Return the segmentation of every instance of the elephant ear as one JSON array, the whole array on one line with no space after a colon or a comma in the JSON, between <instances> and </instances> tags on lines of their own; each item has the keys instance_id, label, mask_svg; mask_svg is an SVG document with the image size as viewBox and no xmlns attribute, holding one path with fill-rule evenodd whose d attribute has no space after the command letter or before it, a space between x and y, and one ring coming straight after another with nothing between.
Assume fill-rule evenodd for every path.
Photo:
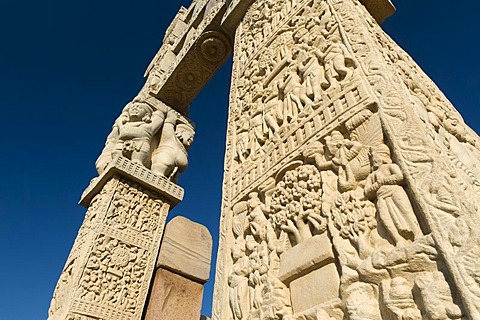
<instances>
[{"instance_id":1,"label":"elephant ear","mask_svg":"<svg viewBox=\"0 0 480 320\"><path fill-rule=\"evenodd\" d=\"M366 171L369 172L370 163L369 162L368 150L372 147L376 147L384 143L382 128L378 114L374 114L369 110L364 110L355 116L346 123L346 127L350 132L351 141L356 141L361 143L363 147L356 159L359 163L360 168L365 168Z\"/></svg>"},{"instance_id":2,"label":"elephant ear","mask_svg":"<svg viewBox=\"0 0 480 320\"><path fill-rule=\"evenodd\" d=\"M243 236L246 227L246 223L247 215L246 217L247 209L247 203L248 202L244 201L237 204L233 207L233 212L234 216L232 226L232 230L236 238Z\"/></svg>"}]
</instances>

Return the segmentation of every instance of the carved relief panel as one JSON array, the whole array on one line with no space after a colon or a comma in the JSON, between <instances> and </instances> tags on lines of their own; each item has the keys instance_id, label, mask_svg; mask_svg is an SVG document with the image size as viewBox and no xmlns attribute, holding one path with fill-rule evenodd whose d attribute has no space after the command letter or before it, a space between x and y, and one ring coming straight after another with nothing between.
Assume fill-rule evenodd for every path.
<instances>
[{"instance_id":1,"label":"carved relief panel","mask_svg":"<svg viewBox=\"0 0 480 320\"><path fill-rule=\"evenodd\" d=\"M387 68L391 64L373 55L373 51L389 56L377 43L375 32L382 32L358 1L315 1L258 1L252 4L237 30L230 106L222 219L213 314L214 319L457 319L465 316L462 301L452 292L451 271L422 208L412 181L412 170L433 182L424 169L433 165L428 152L421 151L420 146L434 147L422 142L423 135L405 119L411 117L401 104L410 99L394 86L400 85L395 71ZM436 207L459 213L458 203L450 199L446 183L429 189ZM402 152L418 158L407 166L399 156ZM398 132L407 132L406 139L396 140L391 131L391 125ZM469 226L457 222L455 226L457 234ZM398 107L388 109L385 104Z\"/></svg>"},{"instance_id":2,"label":"carved relief panel","mask_svg":"<svg viewBox=\"0 0 480 320\"><path fill-rule=\"evenodd\" d=\"M345 28L348 33L352 47L357 50L360 64L379 101L382 120L385 124L385 132L394 147L395 156L416 201L419 213L432 234L443 262L447 265L443 270L447 277L451 277L450 287L457 290L464 308L464 314L471 318L480 317L479 282L475 280L480 272L469 257L478 249L478 236L476 232L472 232L478 224L478 156L478 135L468 128L456 110L435 85L421 70L410 57L389 38L378 26L367 19L362 19L351 12L366 12L358 1L344 2L336 1L339 15L346 23ZM432 312L432 308L424 307Z\"/></svg>"},{"instance_id":3,"label":"carved relief panel","mask_svg":"<svg viewBox=\"0 0 480 320\"><path fill-rule=\"evenodd\" d=\"M155 192L148 190L129 180L114 176L92 200L87 212L85 220L81 227L73 248L56 288L49 312L49 319L67 319L71 320L82 319L141 319L144 303L149 287L150 279L153 272L169 204Z\"/></svg>"}]
</instances>

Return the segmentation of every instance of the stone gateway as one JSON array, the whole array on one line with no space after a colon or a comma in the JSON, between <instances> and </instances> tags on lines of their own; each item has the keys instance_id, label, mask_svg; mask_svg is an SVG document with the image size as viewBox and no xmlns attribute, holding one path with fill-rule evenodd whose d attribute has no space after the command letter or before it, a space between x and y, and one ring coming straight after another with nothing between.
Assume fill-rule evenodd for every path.
<instances>
[{"instance_id":1,"label":"stone gateway","mask_svg":"<svg viewBox=\"0 0 480 320\"><path fill-rule=\"evenodd\" d=\"M145 310L153 310L147 299L154 291L168 301L167 286L190 287L201 293L204 279L191 278L201 263L182 263L182 273L173 275L168 267L154 274L158 252L168 252L174 262L184 258L184 251L170 244L179 242L174 232L160 243L168 210L182 199L183 191L176 183L178 174L186 169L188 150L194 136L194 125L188 117L188 105L233 51L234 58L227 133L223 198L212 314L213 320L316 320L371 319L414 320L480 319L480 213L480 138L464 122L459 113L415 62L378 25L396 11L390 0L195 0L189 8L182 7L166 32L163 45L147 69L145 85L121 113L96 164L99 175L86 190L80 202L89 209L56 288L48 316L50 320L145 319ZM166 300L169 311L154 311L160 314L178 314ZM197 313L185 312L185 320L198 319ZM202 248L201 261L210 261Z\"/></svg>"}]
</instances>

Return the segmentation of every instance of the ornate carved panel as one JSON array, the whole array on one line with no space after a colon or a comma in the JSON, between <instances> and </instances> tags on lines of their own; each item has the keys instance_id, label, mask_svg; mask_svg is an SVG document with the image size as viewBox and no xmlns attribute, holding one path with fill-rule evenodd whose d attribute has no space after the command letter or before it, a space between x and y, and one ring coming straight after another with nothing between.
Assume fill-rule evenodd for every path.
<instances>
[{"instance_id":1,"label":"ornate carved panel","mask_svg":"<svg viewBox=\"0 0 480 320\"><path fill-rule=\"evenodd\" d=\"M476 318L476 267L471 258L475 253L465 251L466 245L477 242L471 231L477 218L466 212L475 213L477 194L477 166L478 138L463 122L455 110L408 56L386 36L361 3L355 0L257 1L251 5L237 30L230 107L221 227L213 315L214 319L458 319L469 315ZM471 198L459 202L452 193L467 193L471 191ZM453 293L457 285L464 286L459 297Z\"/></svg>"},{"instance_id":2,"label":"ornate carved panel","mask_svg":"<svg viewBox=\"0 0 480 320\"><path fill-rule=\"evenodd\" d=\"M49 319L67 319L71 320L82 319L141 319L145 301L154 267L167 214L170 206L168 202L153 189L142 187L139 183L123 178L117 174L109 179L100 192L91 201L87 211L85 220L81 227L73 248L56 288L49 312Z\"/></svg>"}]
</instances>

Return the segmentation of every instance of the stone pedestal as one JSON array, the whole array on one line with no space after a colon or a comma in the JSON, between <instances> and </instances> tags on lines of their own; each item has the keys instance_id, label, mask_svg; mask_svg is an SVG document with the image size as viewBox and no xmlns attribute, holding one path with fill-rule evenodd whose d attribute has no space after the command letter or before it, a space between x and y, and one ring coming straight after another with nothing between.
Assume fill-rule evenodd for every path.
<instances>
[{"instance_id":1,"label":"stone pedestal","mask_svg":"<svg viewBox=\"0 0 480 320\"><path fill-rule=\"evenodd\" d=\"M49 320L103 319L130 320L141 319L157 256L167 214L170 208L183 198L183 190L174 184L125 158L120 157L112 161L101 176L92 182L83 195L80 203L88 208L86 215L54 293L49 312Z\"/></svg>"},{"instance_id":2,"label":"stone pedestal","mask_svg":"<svg viewBox=\"0 0 480 320\"><path fill-rule=\"evenodd\" d=\"M209 278L212 244L212 237L206 228L183 217L177 217L168 223L162 243L152 287L146 312L145 320L155 320L159 319L166 320L199 320L200 316L203 294L203 285Z\"/></svg>"},{"instance_id":3,"label":"stone pedestal","mask_svg":"<svg viewBox=\"0 0 480 320\"><path fill-rule=\"evenodd\" d=\"M160 267L155 273L152 290L147 309L145 320L174 320L178 319L187 320L196 320L200 319L202 301L204 288L202 284L191 280L185 277Z\"/></svg>"}]
</instances>

